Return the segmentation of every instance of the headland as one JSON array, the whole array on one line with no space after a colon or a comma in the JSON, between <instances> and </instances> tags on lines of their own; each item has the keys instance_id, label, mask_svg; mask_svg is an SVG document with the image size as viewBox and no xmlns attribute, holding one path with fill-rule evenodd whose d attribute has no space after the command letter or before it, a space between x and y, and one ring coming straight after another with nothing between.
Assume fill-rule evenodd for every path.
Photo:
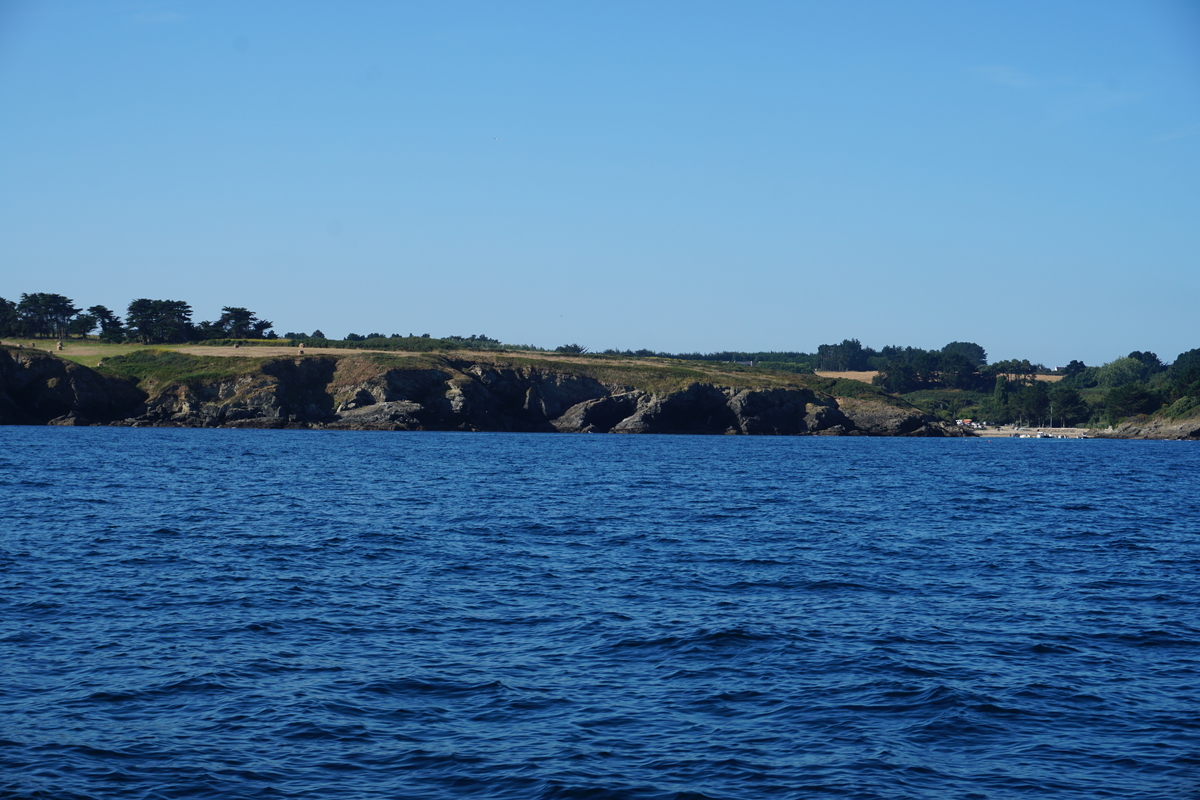
<instances>
[{"instance_id":1,"label":"headland","mask_svg":"<svg viewBox=\"0 0 1200 800\"><path fill-rule=\"evenodd\" d=\"M92 425L360 430L428 430L777 435L963 436L972 434L860 381L781 373L721 363L674 362L666 359L600 359L551 353L453 352L382 352L285 348L213 348L140 349L103 359L93 368L46 351L0 347L0 424ZM71 355L82 360L91 355L77 351Z\"/></svg>"}]
</instances>

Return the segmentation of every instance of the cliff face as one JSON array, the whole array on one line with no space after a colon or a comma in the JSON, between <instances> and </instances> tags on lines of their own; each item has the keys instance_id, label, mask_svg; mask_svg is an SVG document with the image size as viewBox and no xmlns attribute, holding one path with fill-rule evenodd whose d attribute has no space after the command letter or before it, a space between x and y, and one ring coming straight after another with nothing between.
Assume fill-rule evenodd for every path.
<instances>
[{"instance_id":1,"label":"cliff face","mask_svg":"<svg viewBox=\"0 0 1200 800\"><path fill-rule=\"evenodd\" d=\"M105 424L127 417L131 411L136 411L146 395L128 382L104 376L90 369L39 351L0 348L0 424L71 425Z\"/></svg>"},{"instance_id":2,"label":"cliff face","mask_svg":"<svg viewBox=\"0 0 1200 800\"><path fill-rule=\"evenodd\" d=\"M359 430L432 430L804 435L964 436L962 429L931 419L913 407L885 398L837 398L806 388L749 388L696 382L672 388L652 389L612 382L550 366L500 366L475 360L446 358L413 366L390 366L360 356L269 359L250 371L218 377L196 376L151 387L148 395L127 383L43 354L37 369L18 374L0 369L0 415L0 422L34 424L73 419L86 423L146 426L300 428Z\"/></svg>"}]
</instances>

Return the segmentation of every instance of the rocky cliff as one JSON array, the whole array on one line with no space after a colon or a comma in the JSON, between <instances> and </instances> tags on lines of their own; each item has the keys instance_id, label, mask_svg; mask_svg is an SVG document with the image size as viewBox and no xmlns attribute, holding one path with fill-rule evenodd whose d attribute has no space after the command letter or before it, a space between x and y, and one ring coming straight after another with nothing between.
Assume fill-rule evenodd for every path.
<instances>
[{"instance_id":1,"label":"rocky cliff","mask_svg":"<svg viewBox=\"0 0 1200 800\"><path fill-rule=\"evenodd\" d=\"M599 370L567 363L437 356L406 358L360 355L259 359L221 359L228 367L216 372L196 369L176 379L140 378L125 364L113 363L97 372L48 355L0 350L0 424L111 424L137 426L308 428L359 430L432 430L795 435L962 436L961 428L937 421L902 401L866 390L861 397L836 397L802 385L751 377L742 387L689 379L686 370L676 370L666 379L662 370Z\"/></svg>"},{"instance_id":2,"label":"rocky cliff","mask_svg":"<svg viewBox=\"0 0 1200 800\"><path fill-rule=\"evenodd\" d=\"M0 347L0 424L69 425L105 424L124 419L138 410L146 395L129 382L108 377L87 368L40 351Z\"/></svg>"}]
</instances>

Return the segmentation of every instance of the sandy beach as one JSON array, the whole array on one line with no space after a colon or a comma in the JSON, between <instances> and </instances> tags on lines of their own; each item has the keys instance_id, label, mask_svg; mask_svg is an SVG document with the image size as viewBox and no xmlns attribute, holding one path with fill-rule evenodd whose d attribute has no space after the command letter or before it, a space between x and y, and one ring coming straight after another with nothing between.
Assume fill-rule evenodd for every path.
<instances>
[{"instance_id":1,"label":"sandy beach","mask_svg":"<svg viewBox=\"0 0 1200 800\"><path fill-rule=\"evenodd\" d=\"M1038 433L1043 433L1052 438L1092 438L1096 435L1096 430L1076 428L1022 427L1007 425L1006 426L992 427L973 431L977 436L997 438L1038 438Z\"/></svg>"},{"instance_id":2,"label":"sandy beach","mask_svg":"<svg viewBox=\"0 0 1200 800\"><path fill-rule=\"evenodd\" d=\"M873 379L878 373L875 371L847 371L843 372L829 371L816 371L815 374L822 377L858 380L867 383L871 383ZM1063 375L1058 375L1038 374L1034 376L1036 381L1055 382L1062 380Z\"/></svg>"}]
</instances>

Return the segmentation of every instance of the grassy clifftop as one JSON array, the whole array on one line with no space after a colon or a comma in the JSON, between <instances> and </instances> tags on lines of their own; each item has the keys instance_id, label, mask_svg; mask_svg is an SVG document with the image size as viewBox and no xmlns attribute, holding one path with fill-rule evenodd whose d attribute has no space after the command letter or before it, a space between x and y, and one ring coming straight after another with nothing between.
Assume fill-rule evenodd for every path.
<instances>
[{"instance_id":1,"label":"grassy clifftop","mask_svg":"<svg viewBox=\"0 0 1200 800\"><path fill-rule=\"evenodd\" d=\"M528 352L463 351L406 353L392 352L308 350L303 359L325 359L337 362L339 369L367 373L376 371L445 369L459 371L472 367L553 372L591 378L604 384L625 386L653 393L679 391L695 383L758 389L804 388L835 396L865 398L903 404L873 386L857 381L781 372L726 363L592 355L569 355ZM152 348L131 350L124 346L113 355L95 360L99 372L131 381L147 392L170 383L206 382L259 373L270 363L281 360L301 358L294 348L257 348L250 350L205 347L201 353L182 348Z\"/></svg>"},{"instance_id":2,"label":"grassy clifftop","mask_svg":"<svg viewBox=\"0 0 1200 800\"><path fill-rule=\"evenodd\" d=\"M103 374L127 380L148 392L170 383L187 383L226 379L260 371L269 358L233 358L217 356L197 356L173 350L159 349L142 349L102 359L96 369Z\"/></svg>"}]
</instances>

